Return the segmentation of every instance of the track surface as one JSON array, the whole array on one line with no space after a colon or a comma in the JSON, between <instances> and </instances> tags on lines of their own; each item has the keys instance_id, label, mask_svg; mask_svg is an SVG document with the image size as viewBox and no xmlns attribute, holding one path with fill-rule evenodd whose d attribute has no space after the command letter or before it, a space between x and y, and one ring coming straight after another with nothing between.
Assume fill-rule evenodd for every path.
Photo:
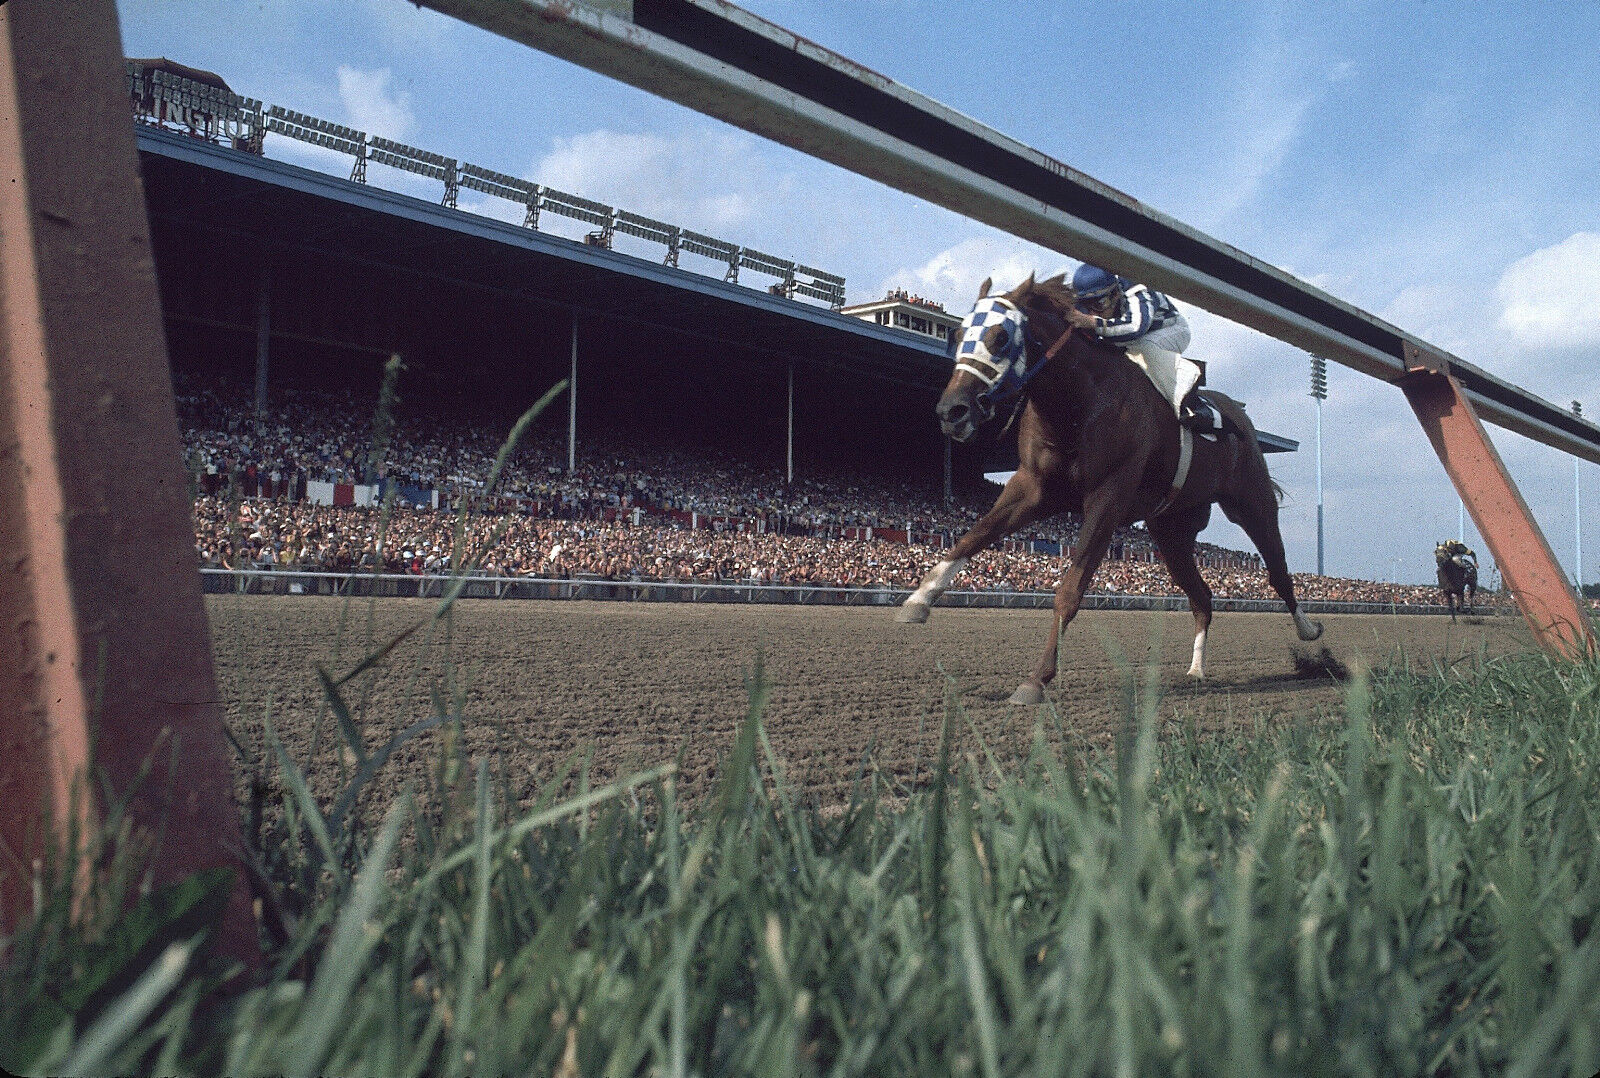
<instances>
[{"instance_id":1,"label":"track surface","mask_svg":"<svg viewBox=\"0 0 1600 1078\"><path fill-rule=\"evenodd\" d=\"M1042 708L1015 707L1005 701L1044 647L1050 612L938 609L924 626L896 624L889 609L479 600L459 602L450 621L412 635L369 676L354 679L344 690L371 747L402 726L431 714L433 694L459 702L470 752L506 751L514 784L526 789L549 779L571 754L592 747L594 782L684 755L682 785L703 793L747 708L746 678L759 652L772 687L765 723L774 746L796 780L825 803L843 797L869 749L878 767L907 782L926 775L948 695L965 711L964 750L978 749L974 730L1003 763L1025 755ZM1314 645L1300 644L1286 615L1220 613L1212 625L1206 682L1186 679L1193 627L1188 614L1102 611L1083 613L1065 633L1062 671L1049 693L1068 737L1104 742L1123 720L1127 661L1159 664L1162 719L1196 721L1203 729L1316 715L1340 707L1342 689L1327 675L1297 670L1295 651L1308 658L1325 647L1342 663L1383 664L1403 655L1424 664L1533 646L1520 618L1500 617L1452 626L1445 616L1324 616L1326 635ZM376 645L431 614L436 604L425 600L215 596L208 598L219 681L229 723L247 746L261 752L265 708L293 754L304 763L320 713L324 745L310 771L320 796L335 790L337 737L317 682L317 665L342 674ZM438 735L430 732L397 753L384 783L391 789L438 758Z\"/></svg>"}]
</instances>

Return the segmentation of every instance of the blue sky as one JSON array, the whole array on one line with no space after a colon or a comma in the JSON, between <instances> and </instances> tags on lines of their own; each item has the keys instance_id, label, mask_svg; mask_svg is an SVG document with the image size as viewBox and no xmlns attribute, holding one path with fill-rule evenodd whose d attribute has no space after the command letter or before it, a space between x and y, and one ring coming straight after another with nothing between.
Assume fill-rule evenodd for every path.
<instances>
[{"instance_id":1,"label":"blue sky","mask_svg":"<svg viewBox=\"0 0 1600 1078\"><path fill-rule=\"evenodd\" d=\"M751 0L745 6L1551 400L1600 414L1600 66L1600 5L1583 3L1466 4L1421 0L1374 3L1088 4L1020 0L1001 6L883 0ZM1069 252L1051 252L553 58L397 0L119 0L126 51L218 71L238 92L639 212L845 275L851 303L900 285L965 311L985 275L1003 283L1075 264ZM1431 544L1457 530L1457 496L1398 391L1332 364L1323 419L1328 572L1418 582L1432 579ZM1191 353L1209 362L1211 384L1246 401L1259 427L1302 440L1302 452L1271 459L1288 497L1281 515L1292 569L1315 568L1314 415L1303 352L1184 304L1195 330ZM1574 562L1573 461L1554 451L1493 427L1490 433L1569 574ZM1582 464L1585 581L1600 579L1600 530L1589 526L1600 497L1595 467ZM326 171L348 172L348 160L272 137L267 153ZM437 184L374 167L371 181L437 201ZM1204 538L1236 547L1249 545L1220 515ZM463 195L461 206L505 214L505 208Z\"/></svg>"}]
</instances>

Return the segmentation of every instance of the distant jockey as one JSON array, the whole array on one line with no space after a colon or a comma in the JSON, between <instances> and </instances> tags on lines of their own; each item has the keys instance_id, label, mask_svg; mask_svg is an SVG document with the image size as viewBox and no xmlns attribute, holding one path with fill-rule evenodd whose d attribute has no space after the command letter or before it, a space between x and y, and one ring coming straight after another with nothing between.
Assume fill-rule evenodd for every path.
<instances>
[{"instance_id":1,"label":"distant jockey","mask_svg":"<svg viewBox=\"0 0 1600 1078\"><path fill-rule=\"evenodd\" d=\"M1436 545L1436 559L1442 564L1446 561L1453 561L1464 568L1469 564L1476 566L1476 554L1460 540L1448 539Z\"/></svg>"},{"instance_id":2,"label":"distant jockey","mask_svg":"<svg viewBox=\"0 0 1600 1078\"><path fill-rule=\"evenodd\" d=\"M1200 367L1180 355L1192 338L1187 320L1168 296L1086 263L1074 273L1072 286L1078 297L1077 309L1067 313L1069 322L1123 348L1173 406L1181 422L1201 430L1212 430L1218 425L1212 408L1197 396L1190 396L1201 376Z\"/></svg>"}]
</instances>

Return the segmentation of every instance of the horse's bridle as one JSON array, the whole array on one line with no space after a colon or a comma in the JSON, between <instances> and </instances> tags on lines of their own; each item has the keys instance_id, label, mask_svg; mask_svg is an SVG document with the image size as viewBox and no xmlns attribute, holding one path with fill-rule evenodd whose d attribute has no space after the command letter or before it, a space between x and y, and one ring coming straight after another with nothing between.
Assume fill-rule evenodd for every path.
<instances>
[{"instance_id":1,"label":"horse's bridle","mask_svg":"<svg viewBox=\"0 0 1600 1078\"><path fill-rule=\"evenodd\" d=\"M997 407L1015 401L1020 409L1022 395L1028 384L1056 355L1070 337L1072 330L1070 325L1039 362L1030 367L1027 362L1028 346L1033 340L1027 329L1027 318L1020 308L1003 297L981 299L963 322L963 332L957 346L956 369L971 374L986 386L973 401L982 421L986 423L994 417ZM990 352L981 335L993 324L1009 325L1006 344L998 356Z\"/></svg>"}]
</instances>

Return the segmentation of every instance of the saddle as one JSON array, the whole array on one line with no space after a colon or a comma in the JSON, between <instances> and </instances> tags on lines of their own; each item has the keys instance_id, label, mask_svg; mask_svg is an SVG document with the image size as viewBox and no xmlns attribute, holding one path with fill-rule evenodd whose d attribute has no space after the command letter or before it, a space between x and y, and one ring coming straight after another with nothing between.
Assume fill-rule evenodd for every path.
<instances>
[{"instance_id":1,"label":"saddle","mask_svg":"<svg viewBox=\"0 0 1600 1078\"><path fill-rule=\"evenodd\" d=\"M1177 414L1180 424L1202 435L1216 436L1223 433L1226 426L1220 411L1214 407L1202 390L1206 383L1206 362L1185 356L1181 358L1198 368L1199 375L1194 385L1180 403Z\"/></svg>"},{"instance_id":2,"label":"saddle","mask_svg":"<svg viewBox=\"0 0 1600 1078\"><path fill-rule=\"evenodd\" d=\"M1183 401L1178 414L1179 423L1199 434L1214 437L1235 429L1234 425L1226 420L1223 413L1209 400L1209 393L1203 392L1197 386Z\"/></svg>"}]
</instances>

